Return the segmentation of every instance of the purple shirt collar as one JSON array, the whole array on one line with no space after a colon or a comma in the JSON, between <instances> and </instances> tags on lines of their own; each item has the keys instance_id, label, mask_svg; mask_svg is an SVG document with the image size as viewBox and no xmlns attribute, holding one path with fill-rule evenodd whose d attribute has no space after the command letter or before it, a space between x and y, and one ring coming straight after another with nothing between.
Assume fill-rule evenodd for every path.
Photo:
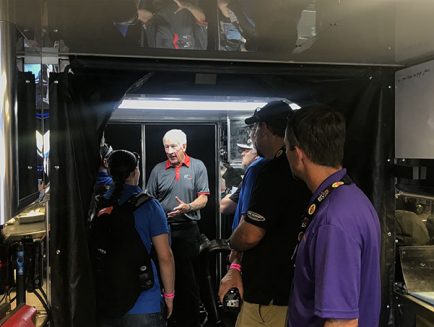
<instances>
[{"instance_id":1,"label":"purple shirt collar","mask_svg":"<svg viewBox=\"0 0 434 327\"><path fill-rule=\"evenodd\" d=\"M324 190L331 184L340 180L347 174L347 172L346 168L342 168L342 169L334 173L325 179L315 191L312 196L310 202L311 202Z\"/></svg>"}]
</instances>

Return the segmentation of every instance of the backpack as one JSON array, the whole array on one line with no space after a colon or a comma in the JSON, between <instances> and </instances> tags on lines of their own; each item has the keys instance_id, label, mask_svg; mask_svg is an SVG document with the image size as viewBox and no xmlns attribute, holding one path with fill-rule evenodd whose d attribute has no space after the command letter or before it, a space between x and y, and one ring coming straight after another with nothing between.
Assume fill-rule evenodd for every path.
<instances>
[{"instance_id":1,"label":"backpack","mask_svg":"<svg viewBox=\"0 0 434 327\"><path fill-rule=\"evenodd\" d=\"M109 205L100 210L97 215L91 223L90 236L89 241L95 286L97 310L98 314L107 317L120 317L124 315L132 308L141 292L152 288L154 284L154 277L150 257L135 226L134 211L151 198L144 193L140 193L133 196L122 205Z\"/></svg>"}]
</instances>

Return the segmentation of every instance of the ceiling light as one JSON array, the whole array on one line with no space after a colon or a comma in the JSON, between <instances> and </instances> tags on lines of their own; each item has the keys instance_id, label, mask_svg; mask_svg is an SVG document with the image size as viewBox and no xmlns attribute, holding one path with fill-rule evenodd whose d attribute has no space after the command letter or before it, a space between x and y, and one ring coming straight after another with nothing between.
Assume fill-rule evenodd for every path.
<instances>
[{"instance_id":1,"label":"ceiling light","mask_svg":"<svg viewBox=\"0 0 434 327\"><path fill-rule=\"evenodd\" d=\"M230 111L234 110L239 111L253 111L257 108L264 106L267 102L263 102L257 101L258 102L236 101L196 101L190 100L146 99L123 99L118 108L123 109L136 109L159 110L189 110L212 111Z\"/></svg>"}]
</instances>

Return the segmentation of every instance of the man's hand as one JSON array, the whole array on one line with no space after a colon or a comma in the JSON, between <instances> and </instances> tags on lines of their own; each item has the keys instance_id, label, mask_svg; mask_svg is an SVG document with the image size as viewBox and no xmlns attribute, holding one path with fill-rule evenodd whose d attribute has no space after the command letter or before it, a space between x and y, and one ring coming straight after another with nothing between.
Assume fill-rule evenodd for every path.
<instances>
[{"instance_id":1,"label":"man's hand","mask_svg":"<svg viewBox=\"0 0 434 327\"><path fill-rule=\"evenodd\" d=\"M173 207L173 211L170 212L166 215L170 218L183 214L187 213L191 211L191 205L184 202L178 197L176 195L176 201L180 204L174 208Z\"/></svg>"},{"instance_id":2,"label":"man's hand","mask_svg":"<svg viewBox=\"0 0 434 327\"><path fill-rule=\"evenodd\" d=\"M234 269L229 269L225 276L222 279L220 283L218 295L221 303L223 303L223 299L227 292L232 288L237 288L239 291L242 300L243 296L243 286L241 274L240 272Z\"/></svg>"}]
</instances>

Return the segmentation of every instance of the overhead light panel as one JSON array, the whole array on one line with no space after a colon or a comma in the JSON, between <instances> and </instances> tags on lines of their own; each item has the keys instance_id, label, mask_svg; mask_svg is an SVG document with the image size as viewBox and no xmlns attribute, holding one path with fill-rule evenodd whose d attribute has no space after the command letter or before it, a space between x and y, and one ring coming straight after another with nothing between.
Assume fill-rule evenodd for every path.
<instances>
[{"instance_id":1,"label":"overhead light panel","mask_svg":"<svg viewBox=\"0 0 434 327\"><path fill-rule=\"evenodd\" d=\"M135 109L158 110L189 110L212 111L246 111L251 112L260 107L264 106L268 102L262 101L264 102L256 101L255 102L249 101L206 101L185 100L175 99L145 99L123 99L118 108L123 109Z\"/></svg>"}]
</instances>

